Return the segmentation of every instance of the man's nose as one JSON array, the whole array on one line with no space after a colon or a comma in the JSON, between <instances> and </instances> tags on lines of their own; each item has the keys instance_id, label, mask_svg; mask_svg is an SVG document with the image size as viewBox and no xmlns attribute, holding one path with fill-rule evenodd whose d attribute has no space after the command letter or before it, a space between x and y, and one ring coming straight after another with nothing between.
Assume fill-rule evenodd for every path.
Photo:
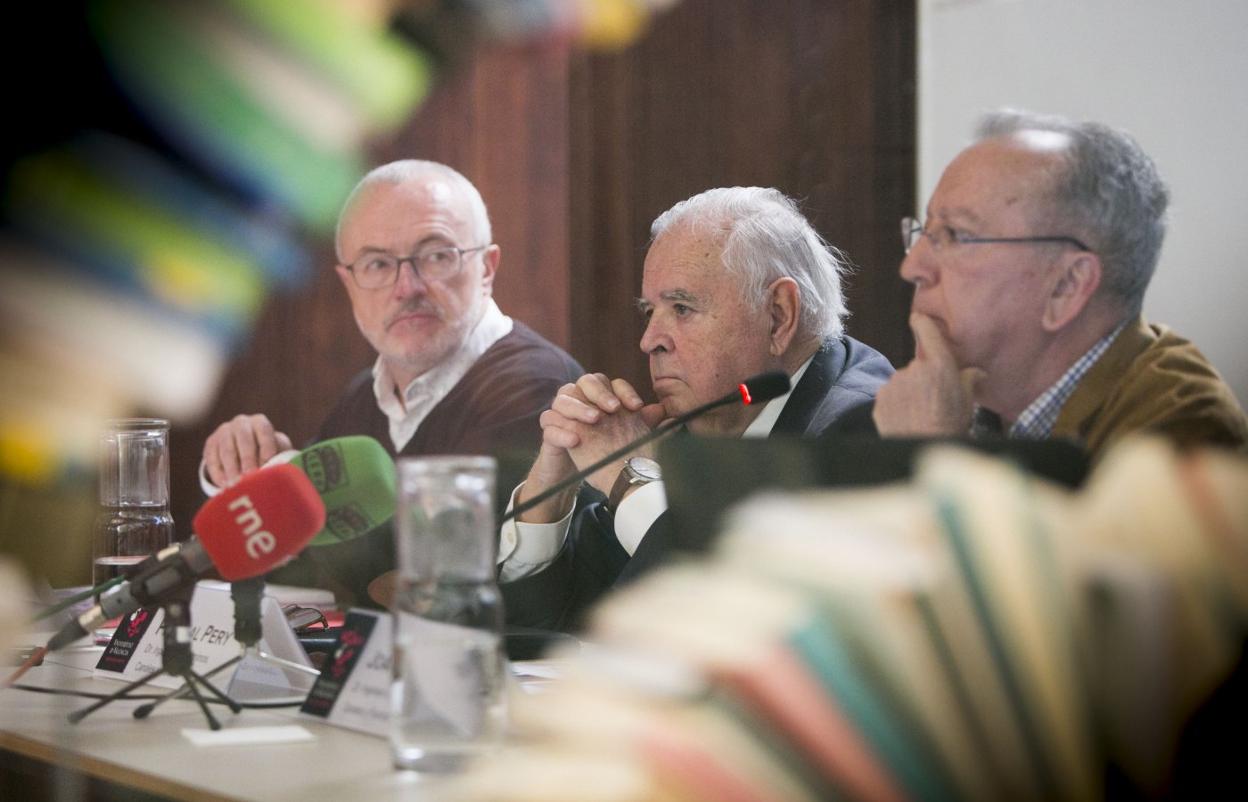
<instances>
[{"instance_id":1,"label":"man's nose","mask_svg":"<svg viewBox=\"0 0 1248 802\"><path fill-rule=\"evenodd\" d=\"M650 354L660 351L671 351L671 340L657 314L653 314L648 320L640 341L640 347L643 353Z\"/></svg>"},{"instance_id":2,"label":"man's nose","mask_svg":"<svg viewBox=\"0 0 1248 802\"><path fill-rule=\"evenodd\" d=\"M426 289L426 285L417 268L418 262L417 257L408 257L399 260L393 290L396 295L407 296L422 292ZM405 270L405 264L409 269Z\"/></svg>"},{"instance_id":3,"label":"man's nose","mask_svg":"<svg viewBox=\"0 0 1248 802\"><path fill-rule=\"evenodd\" d=\"M916 289L933 286L939 277L935 256L927 237L921 235L902 260L899 271L902 278L906 281L915 285Z\"/></svg>"}]
</instances>

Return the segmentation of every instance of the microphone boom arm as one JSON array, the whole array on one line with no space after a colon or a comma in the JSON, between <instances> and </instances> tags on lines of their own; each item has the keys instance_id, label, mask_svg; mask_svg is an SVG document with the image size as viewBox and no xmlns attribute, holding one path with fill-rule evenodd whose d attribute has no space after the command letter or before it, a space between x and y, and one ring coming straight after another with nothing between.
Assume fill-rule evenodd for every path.
<instances>
[{"instance_id":1,"label":"microphone boom arm","mask_svg":"<svg viewBox=\"0 0 1248 802\"><path fill-rule=\"evenodd\" d=\"M591 475L595 472L642 446L664 437L690 420L718 407L737 402L750 404L768 400L788 391L788 378L782 374L762 374L743 383L731 393L695 408L660 425L643 436L608 454L587 467L560 481L533 497L515 506L501 517L500 525L533 508ZM783 378L783 388L781 392L775 392L778 388ZM758 389L751 391L757 384Z\"/></svg>"}]
</instances>

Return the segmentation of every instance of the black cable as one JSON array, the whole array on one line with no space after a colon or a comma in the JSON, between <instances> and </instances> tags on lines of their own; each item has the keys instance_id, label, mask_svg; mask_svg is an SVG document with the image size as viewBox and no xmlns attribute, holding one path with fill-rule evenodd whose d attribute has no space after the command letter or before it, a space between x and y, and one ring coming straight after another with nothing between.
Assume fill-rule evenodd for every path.
<instances>
[{"instance_id":1,"label":"black cable","mask_svg":"<svg viewBox=\"0 0 1248 802\"><path fill-rule=\"evenodd\" d=\"M65 689L58 689L27 685L20 683L8 686L13 689L62 696L72 696L84 698L101 699L111 696L111 694ZM163 694L159 695L155 694L143 694L125 697L128 699L143 700L152 700L162 698Z\"/></svg>"},{"instance_id":2,"label":"black cable","mask_svg":"<svg viewBox=\"0 0 1248 802\"><path fill-rule=\"evenodd\" d=\"M109 698L113 694L65 689L57 689L21 684L15 684L9 687L14 689L61 696L70 696L93 699L100 699ZM239 702L240 706L246 709L271 709L300 706L303 702ZM126 696L124 700L149 701L163 699L168 694L137 694ZM218 700L206 697L207 704L226 704Z\"/></svg>"}]
</instances>

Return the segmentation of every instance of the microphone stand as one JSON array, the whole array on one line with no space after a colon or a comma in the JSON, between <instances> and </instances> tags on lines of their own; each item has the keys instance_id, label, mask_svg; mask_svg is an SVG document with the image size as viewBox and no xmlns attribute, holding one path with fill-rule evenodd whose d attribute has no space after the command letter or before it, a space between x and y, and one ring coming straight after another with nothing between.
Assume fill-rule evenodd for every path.
<instances>
[{"instance_id":1,"label":"microphone stand","mask_svg":"<svg viewBox=\"0 0 1248 802\"><path fill-rule=\"evenodd\" d=\"M195 588L192 584L170 592L160 604L165 613L162 624L163 640L162 667L128 684L119 690L83 709L69 714L68 721L74 725L91 713L114 701L127 698L132 691L146 684L160 674L165 673L182 678L184 682L183 687L166 695L156 702L134 709L133 716L138 719L144 718L160 703L189 692L199 706L212 730L221 730L221 724L208 708L206 701L200 691L201 686L218 700L224 703L236 714L242 711L241 706L213 685L206 676L193 671L193 655L187 634L191 627L190 600Z\"/></svg>"},{"instance_id":2,"label":"microphone stand","mask_svg":"<svg viewBox=\"0 0 1248 802\"><path fill-rule=\"evenodd\" d=\"M265 585L265 577L261 576L233 582L231 586L231 594L235 604L235 639L242 645L244 654L253 647L258 658L282 668L294 670L314 676L319 676L320 672L316 669L270 654L260 647L262 632L261 604Z\"/></svg>"},{"instance_id":3,"label":"microphone stand","mask_svg":"<svg viewBox=\"0 0 1248 802\"><path fill-rule=\"evenodd\" d=\"M319 676L320 671L270 654L258 646L262 635L261 612L260 608L265 584L264 575L231 583L231 594L235 604L235 639L242 647L239 654L211 671L209 676L236 664L246 658L248 650L254 647L256 656L260 659L280 667ZM195 692L194 686L188 683L180 688L155 701L136 708L134 712L135 718L145 718L159 706L170 699L180 698Z\"/></svg>"}]
</instances>

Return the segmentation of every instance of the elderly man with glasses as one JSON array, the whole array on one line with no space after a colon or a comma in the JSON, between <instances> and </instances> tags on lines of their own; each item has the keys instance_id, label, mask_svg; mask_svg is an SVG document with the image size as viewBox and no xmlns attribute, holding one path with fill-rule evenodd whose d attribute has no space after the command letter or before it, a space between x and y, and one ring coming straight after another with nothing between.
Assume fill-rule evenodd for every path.
<instances>
[{"instance_id":1,"label":"elderly man with glasses","mask_svg":"<svg viewBox=\"0 0 1248 802\"><path fill-rule=\"evenodd\" d=\"M1140 430L1157 431L1184 445L1217 444L1243 450L1248 439L1248 424L1235 397L1203 355L1188 341L1140 316L1145 292L1164 239L1168 192L1152 161L1131 137L1103 125L1003 110L983 119L977 140L947 167L928 205L926 224L908 218L901 223L906 255L899 272L915 289L910 323L916 339L916 357L879 391L872 417L882 435L997 434L1030 439L1068 438L1082 444L1093 457L1123 435Z\"/></svg>"},{"instance_id":2,"label":"elderly man with glasses","mask_svg":"<svg viewBox=\"0 0 1248 802\"><path fill-rule=\"evenodd\" d=\"M395 456L455 453L494 454L513 449L535 450L541 437L538 419L560 387L584 372L570 356L522 324L505 316L491 297L501 252L492 242L489 215L477 189L464 176L443 164L405 159L378 167L363 177L344 205L336 234L336 271L348 295L357 326L378 354L373 366L354 377L314 439L360 434L373 436ZM292 444L263 414L240 415L219 426L206 441L203 454L206 490L230 484ZM367 581L389 567L383 564L354 567L360 581ZM392 546L378 549L392 562ZM359 581L350 593L362 601Z\"/></svg>"}]
</instances>

